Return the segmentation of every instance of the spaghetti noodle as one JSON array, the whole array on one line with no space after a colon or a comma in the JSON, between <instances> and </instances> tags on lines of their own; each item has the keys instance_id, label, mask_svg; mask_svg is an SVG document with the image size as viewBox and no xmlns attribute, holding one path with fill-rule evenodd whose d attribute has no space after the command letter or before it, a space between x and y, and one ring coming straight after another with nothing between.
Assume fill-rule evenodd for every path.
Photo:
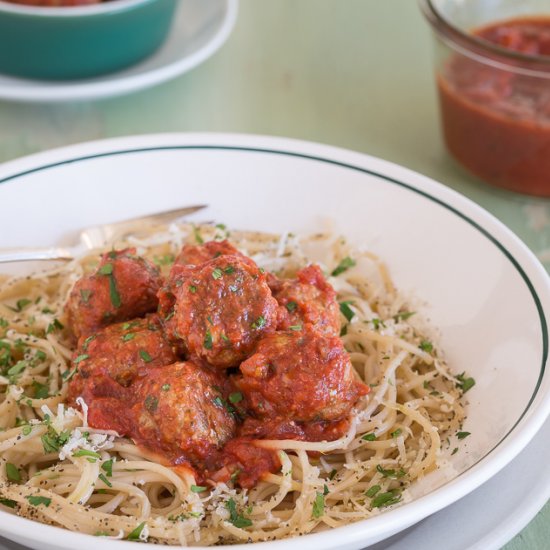
<instances>
[{"instance_id":1,"label":"spaghetti noodle","mask_svg":"<svg viewBox=\"0 0 550 550\"><path fill-rule=\"evenodd\" d=\"M443 440L459 431L464 415L461 396L465 388L464 378L456 379L450 372L428 326L394 287L385 265L373 254L352 250L343 239L323 234L305 237L227 231L224 226L174 225L141 229L114 238L112 246L132 246L166 272L183 244L226 238L264 269L288 278L310 262L316 262L331 275L328 280L336 290L341 312L341 335L358 379L370 384L371 391L355 404L348 432L336 441L260 440L257 445L276 451L282 467L279 472L267 474L253 489L241 489L229 482L201 488L190 471L159 463L156 456L114 432L98 430L88 426L86 404L80 401L81 412L67 405L68 383L74 374L70 363L73 352L64 327L63 307L76 280L97 266L97 251L55 269L23 277L3 278L0 288L0 384L5 390L0 406L0 503L4 511L92 535L171 544L200 545L270 540L303 534L326 527L336 527L376 515L383 509L409 500L407 486L437 468Z\"/></svg>"}]
</instances>

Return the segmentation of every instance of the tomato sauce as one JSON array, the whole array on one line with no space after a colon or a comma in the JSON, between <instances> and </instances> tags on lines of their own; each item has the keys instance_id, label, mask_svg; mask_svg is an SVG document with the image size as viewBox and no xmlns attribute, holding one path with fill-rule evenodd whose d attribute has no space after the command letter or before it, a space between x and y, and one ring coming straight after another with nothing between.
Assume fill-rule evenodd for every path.
<instances>
[{"instance_id":1,"label":"tomato sauce","mask_svg":"<svg viewBox=\"0 0 550 550\"><path fill-rule=\"evenodd\" d=\"M307 441L332 441L343 436L349 427L351 409L360 397L367 394L370 387L355 380L350 359L339 336L339 309L335 293L318 266L309 266L298 272L298 278L280 281L272 274L267 274L226 242L184 246L166 282L156 269L130 249L104 254L96 271L77 281L66 306L71 330L79 339L73 358L73 375L69 385L69 401L77 406L81 397L87 405L89 426L128 436L146 453L162 463L192 472L200 483L229 482L250 489L263 477L282 468L277 451L262 447L261 439L289 439ZM273 295L268 280L279 288L278 301ZM291 312L293 326L286 327Z\"/></svg>"},{"instance_id":2,"label":"tomato sauce","mask_svg":"<svg viewBox=\"0 0 550 550\"><path fill-rule=\"evenodd\" d=\"M550 196L550 17L534 17L530 18L519 18L493 24L474 31L474 35L504 48L529 55L548 56L548 63L546 67L541 64L537 75L520 74L512 67L508 70L479 62L457 54L450 59L438 76L438 85L445 141L452 155L471 172L489 183L515 191L542 196Z\"/></svg>"}]
</instances>

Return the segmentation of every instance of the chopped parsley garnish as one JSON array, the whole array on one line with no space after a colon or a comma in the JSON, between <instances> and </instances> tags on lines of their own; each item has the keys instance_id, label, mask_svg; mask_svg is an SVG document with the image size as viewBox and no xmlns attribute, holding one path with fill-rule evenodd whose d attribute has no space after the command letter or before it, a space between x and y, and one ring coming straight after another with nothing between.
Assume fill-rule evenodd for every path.
<instances>
[{"instance_id":1,"label":"chopped parsley garnish","mask_svg":"<svg viewBox=\"0 0 550 550\"><path fill-rule=\"evenodd\" d=\"M337 471L336 469L332 469L328 476L329 480L333 480L337 473Z\"/></svg>"},{"instance_id":2,"label":"chopped parsley garnish","mask_svg":"<svg viewBox=\"0 0 550 550\"><path fill-rule=\"evenodd\" d=\"M365 495L370 498L374 497L381 489L381 486L379 485L372 485L365 493Z\"/></svg>"},{"instance_id":3,"label":"chopped parsley garnish","mask_svg":"<svg viewBox=\"0 0 550 550\"><path fill-rule=\"evenodd\" d=\"M362 436L361 439L367 441L374 441L378 438L377 437L374 433L369 433Z\"/></svg>"},{"instance_id":4,"label":"chopped parsley garnish","mask_svg":"<svg viewBox=\"0 0 550 550\"><path fill-rule=\"evenodd\" d=\"M347 324L343 326L340 331L340 337L347 335L348 324L347 326Z\"/></svg>"},{"instance_id":5,"label":"chopped parsley garnish","mask_svg":"<svg viewBox=\"0 0 550 550\"><path fill-rule=\"evenodd\" d=\"M323 486L323 495L326 496L330 492L328 487L325 483Z\"/></svg>"},{"instance_id":6,"label":"chopped parsley garnish","mask_svg":"<svg viewBox=\"0 0 550 550\"><path fill-rule=\"evenodd\" d=\"M20 312L28 305L32 303L32 301L28 299L24 298L17 300L16 305L16 309L13 311Z\"/></svg>"},{"instance_id":7,"label":"chopped parsley garnish","mask_svg":"<svg viewBox=\"0 0 550 550\"><path fill-rule=\"evenodd\" d=\"M192 293L196 293L197 287L195 285L191 285L190 287L189 285L189 291Z\"/></svg>"},{"instance_id":8,"label":"chopped parsley garnish","mask_svg":"<svg viewBox=\"0 0 550 550\"><path fill-rule=\"evenodd\" d=\"M402 432L402 431L399 427L398 429L390 433L390 435L392 438L396 438L400 436Z\"/></svg>"},{"instance_id":9,"label":"chopped parsley garnish","mask_svg":"<svg viewBox=\"0 0 550 550\"><path fill-rule=\"evenodd\" d=\"M75 358L73 362L74 364L78 364L83 361L89 358L89 355L87 354L83 354L81 355L80 355L76 358Z\"/></svg>"},{"instance_id":10,"label":"chopped parsley garnish","mask_svg":"<svg viewBox=\"0 0 550 550\"><path fill-rule=\"evenodd\" d=\"M48 397L49 397L49 389L47 385L39 383L40 382L35 381L34 380L32 384L34 391L34 398L37 399L44 399Z\"/></svg>"},{"instance_id":11,"label":"chopped parsley garnish","mask_svg":"<svg viewBox=\"0 0 550 550\"><path fill-rule=\"evenodd\" d=\"M234 392L229 395L229 401L232 403L237 403L243 400L243 396L241 392Z\"/></svg>"},{"instance_id":12,"label":"chopped parsley garnish","mask_svg":"<svg viewBox=\"0 0 550 550\"><path fill-rule=\"evenodd\" d=\"M342 259L338 265L331 273L332 276L337 276L352 267L356 265L356 261L349 257L344 257L346 258Z\"/></svg>"},{"instance_id":13,"label":"chopped parsley garnish","mask_svg":"<svg viewBox=\"0 0 550 550\"><path fill-rule=\"evenodd\" d=\"M111 488L112 487L112 483L106 478L104 474L100 473L98 476L98 480L99 479L106 485Z\"/></svg>"},{"instance_id":14,"label":"chopped parsley garnish","mask_svg":"<svg viewBox=\"0 0 550 550\"><path fill-rule=\"evenodd\" d=\"M465 393L471 389L475 384L475 380L471 377L466 378L465 373L465 372L462 373L456 376L456 380L457 378L458 382L456 385L462 389L463 393Z\"/></svg>"},{"instance_id":15,"label":"chopped parsley garnish","mask_svg":"<svg viewBox=\"0 0 550 550\"><path fill-rule=\"evenodd\" d=\"M53 427L49 426L47 433L42 435L41 439L45 453L52 453L56 452L69 440L70 436L70 430L65 430L58 434ZM49 425L49 418L45 417L44 422Z\"/></svg>"},{"instance_id":16,"label":"chopped parsley garnish","mask_svg":"<svg viewBox=\"0 0 550 550\"><path fill-rule=\"evenodd\" d=\"M46 330L46 334L48 334L58 331L56 330L61 330L65 327L64 326L57 318L55 318L52 323L49 324Z\"/></svg>"},{"instance_id":17,"label":"chopped parsley garnish","mask_svg":"<svg viewBox=\"0 0 550 550\"><path fill-rule=\"evenodd\" d=\"M340 302L340 310L341 312L347 320L348 322L352 320L355 315L354 311L350 308L350 304L354 303L353 302L349 301L342 301L344 302Z\"/></svg>"},{"instance_id":18,"label":"chopped parsley garnish","mask_svg":"<svg viewBox=\"0 0 550 550\"><path fill-rule=\"evenodd\" d=\"M16 501L9 499L4 498L0 498L0 504L1 504L10 508L14 509L17 503L16 502Z\"/></svg>"},{"instance_id":19,"label":"chopped parsley garnish","mask_svg":"<svg viewBox=\"0 0 550 550\"><path fill-rule=\"evenodd\" d=\"M84 449L80 449L74 452L73 451L73 456L76 457L90 457L98 459L102 458L100 454L96 452Z\"/></svg>"},{"instance_id":20,"label":"chopped parsley garnish","mask_svg":"<svg viewBox=\"0 0 550 550\"><path fill-rule=\"evenodd\" d=\"M372 318L371 321L375 330L379 330L380 327L384 327L386 326L382 320L378 318Z\"/></svg>"},{"instance_id":21,"label":"chopped parsley garnish","mask_svg":"<svg viewBox=\"0 0 550 550\"><path fill-rule=\"evenodd\" d=\"M134 333L128 333L124 335L123 334L122 341L126 342L131 340L135 338L136 334Z\"/></svg>"},{"instance_id":22,"label":"chopped parsley garnish","mask_svg":"<svg viewBox=\"0 0 550 550\"><path fill-rule=\"evenodd\" d=\"M198 244L203 244L204 242L204 241L197 227L195 226L193 226L193 230L195 239Z\"/></svg>"},{"instance_id":23,"label":"chopped parsley garnish","mask_svg":"<svg viewBox=\"0 0 550 550\"><path fill-rule=\"evenodd\" d=\"M105 471L108 477L112 477L112 471L114 459L112 457L110 460L106 461L101 465L101 469Z\"/></svg>"},{"instance_id":24,"label":"chopped parsley garnish","mask_svg":"<svg viewBox=\"0 0 550 550\"><path fill-rule=\"evenodd\" d=\"M175 314L175 310L173 307L172 309L168 315L164 318L165 321L169 321Z\"/></svg>"},{"instance_id":25,"label":"chopped parsley garnish","mask_svg":"<svg viewBox=\"0 0 550 550\"><path fill-rule=\"evenodd\" d=\"M35 355L36 359L40 361L43 361L47 358L46 353L41 350L37 350Z\"/></svg>"},{"instance_id":26,"label":"chopped parsley garnish","mask_svg":"<svg viewBox=\"0 0 550 550\"><path fill-rule=\"evenodd\" d=\"M22 431L22 435L27 436L28 434L29 436L32 431L32 426L28 425L24 426L23 425Z\"/></svg>"},{"instance_id":27,"label":"chopped parsley garnish","mask_svg":"<svg viewBox=\"0 0 550 550\"><path fill-rule=\"evenodd\" d=\"M456 434L458 439L460 440L464 439L470 435L471 435L471 432L461 431Z\"/></svg>"},{"instance_id":28,"label":"chopped parsley garnish","mask_svg":"<svg viewBox=\"0 0 550 550\"><path fill-rule=\"evenodd\" d=\"M4 318L0 318L0 328L5 328L9 326L9 323Z\"/></svg>"},{"instance_id":29,"label":"chopped parsley garnish","mask_svg":"<svg viewBox=\"0 0 550 550\"><path fill-rule=\"evenodd\" d=\"M236 504L233 498L230 498L226 503L226 507L230 514L229 522L233 524L235 527L242 528L249 527L253 524L251 520L238 513L236 508Z\"/></svg>"},{"instance_id":30,"label":"chopped parsley garnish","mask_svg":"<svg viewBox=\"0 0 550 550\"><path fill-rule=\"evenodd\" d=\"M266 322L265 318L263 316L259 316L251 325L252 328L255 329L260 329L265 326Z\"/></svg>"},{"instance_id":31,"label":"chopped parsley garnish","mask_svg":"<svg viewBox=\"0 0 550 550\"><path fill-rule=\"evenodd\" d=\"M192 484L190 487L191 492L198 493L199 493L203 492L207 490L207 487L203 486L199 486Z\"/></svg>"},{"instance_id":32,"label":"chopped parsley garnish","mask_svg":"<svg viewBox=\"0 0 550 550\"><path fill-rule=\"evenodd\" d=\"M212 272L212 276L214 280L220 279L223 275L223 273L221 269L219 268L215 268Z\"/></svg>"},{"instance_id":33,"label":"chopped parsley garnish","mask_svg":"<svg viewBox=\"0 0 550 550\"><path fill-rule=\"evenodd\" d=\"M221 333L220 336L222 340L226 342L230 342L230 339L223 333Z\"/></svg>"},{"instance_id":34,"label":"chopped parsley garnish","mask_svg":"<svg viewBox=\"0 0 550 550\"><path fill-rule=\"evenodd\" d=\"M320 518L324 515L325 501L324 494L317 492L315 499L313 503L312 513L312 517L316 519Z\"/></svg>"},{"instance_id":35,"label":"chopped parsley garnish","mask_svg":"<svg viewBox=\"0 0 550 550\"><path fill-rule=\"evenodd\" d=\"M427 340L423 340L419 345L419 348L424 351L428 353L431 353L433 350L433 344Z\"/></svg>"},{"instance_id":36,"label":"chopped parsley garnish","mask_svg":"<svg viewBox=\"0 0 550 550\"><path fill-rule=\"evenodd\" d=\"M401 500L401 496L400 492L396 489L388 492L378 494L371 502L371 506L374 508L380 508L392 505L397 503Z\"/></svg>"},{"instance_id":37,"label":"chopped parsley garnish","mask_svg":"<svg viewBox=\"0 0 550 550\"><path fill-rule=\"evenodd\" d=\"M222 270L227 274L232 274L235 270L233 266L231 264Z\"/></svg>"},{"instance_id":38,"label":"chopped parsley garnish","mask_svg":"<svg viewBox=\"0 0 550 550\"><path fill-rule=\"evenodd\" d=\"M109 262L103 265L98 271L99 274L104 275L109 277L109 286L111 303L115 308L119 308L121 305L121 299L116 285L116 281L114 275L114 269L113 264Z\"/></svg>"},{"instance_id":39,"label":"chopped parsley garnish","mask_svg":"<svg viewBox=\"0 0 550 550\"><path fill-rule=\"evenodd\" d=\"M288 327L290 328L289 329L293 331L300 331L302 329L302 325L292 325Z\"/></svg>"},{"instance_id":40,"label":"chopped parsley garnish","mask_svg":"<svg viewBox=\"0 0 550 550\"><path fill-rule=\"evenodd\" d=\"M102 275L111 275L113 272L113 264L109 262L109 263L104 264L100 269L99 267L98 273Z\"/></svg>"},{"instance_id":41,"label":"chopped parsley garnish","mask_svg":"<svg viewBox=\"0 0 550 550\"><path fill-rule=\"evenodd\" d=\"M221 408L225 407L224 406L224 404L223 400L220 396L216 396L213 400L213 403L217 406Z\"/></svg>"},{"instance_id":42,"label":"chopped parsley garnish","mask_svg":"<svg viewBox=\"0 0 550 550\"><path fill-rule=\"evenodd\" d=\"M155 256L153 260L156 265L162 266L171 265L175 260L175 256L172 254L168 253L163 256L159 257Z\"/></svg>"},{"instance_id":43,"label":"chopped parsley garnish","mask_svg":"<svg viewBox=\"0 0 550 550\"><path fill-rule=\"evenodd\" d=\"M166 383L161 386L161 390L164 391L168 391L170 389L171 385Z\"/></svg>"},{"instance_id":44,"label":"chopped parsley garnish","mask_svg":"<svg viewBox=\"0 0 550 550\"><path fill-rule=\"evenodd\" d=\"M34 506L38 506L42 504L47 507L51 504L51 498L49 498L41 496L26 496L28 497L24 497L29 501L30 504Z\"/></svg>"},{"instance_id":45,"label":"chopped parsley garnish","mask_svg":"<svg viewBox=\"0 0 550 550\"><path fill-rule=\"evenodd\" d=\"M118 308L121 306L121 300L119 292L118 292L115 279L113 275L109 275L109 279L110 297L113 307Z\"/></svg>"},{"instance_id":46,"label":"chopped parsley garnish","mask_svg":"<svg viewBox=\"0 0 550 550\"><path fill-rule=\"evenodd\" d=\"M297 303L293 301L286 303L286 307L289 312L293 312L295 311L297 307Z\"/></svg>"},{"instance_id":47,"label":"chopped parsley garnish","mask_svg":"<svg viewBox=\"0 0 550 550\"><path fill-rule=\"evenodd\" d=\"M208 331L207 329L203 343L204 348L208 349L212 349L213 345L212 335L209 329Z\"/></svg>"},{"instance_id":48,"label":"chopped parsley garnish","mask_svg":"<svg viewBox=\"0 0 550 550\"><path fill-rule=\"evenodd\" d=\"M20 360L6 372L9 378L11 383L15 383L20 373L28 366L28 362L24 360Z\"/></svg>"},{"instance_id":49,"label":"chopped parsley garnish","mask_svg":"<svg viewBox=\"0 0 550 550\"><path fill-rule=\"evenodd\" d=\"M136 541L141 540L141 535L144 528L146 524L146 522L142 522L132 531L128 534L127 539L127 540L132 541Z\"/></svg>"},{"instance_id":50,"label":"chopped parsley garnish","mask_svg":"<svg viewBox=\"0 0 550 550\"><path fill-rule=\"evenodd\" d=\"M76 367L75 369L69 370L67 370L62 373L62 377L66 382L70 381L73 377L78 371L78 370Z\"/></svg>"},{"instance_id":51,"label":"chopped parsley garnish","mask_svg":"<svg viewBox=\"0 0 550 550\"><path fill-rule=\"evenodd\" d=\"M13 464L9 462L7 462L5 466L6 474L7 477L10 482L14 482L16 483L20 481L21 479L21 475L19 469Z\"/></svg>"},{"instance_id":52,"label":"chopped parsley garnish","mask_svg":"<svg viewBox=\"0 0 550 550\"><path fill-rule=\"evenodd\" d=\"M149 395L145 398L144 403L144 405L146 409L152 413L153 413L157 410L158 406L158 398L153 395Z\"/></svg>"},{"instance_id":53,"label":"chopped parsley garnish","mask_svg":"<svg viewBox=\"0 0 550 550\"><path fill-rule=\"evenodd\" d=\"M152 361L152 358L149 353L145 350L139 350L139 354L141 358L144 362L148 363Z\"/></svg>"},{"instance_id":54,"label":"chopped parsley garnish","mask_svg":"<svg viewBox=\"0 0 550 550\"><path fill-rule=\"evenodd\" d=\"M88 303L90 297L92 293L92 291L88 289L81 289L80 292L81 298L84 303Z\"/></svg>"},{"instance_id":55,"label":"chopped parsley garnish","mask_svg":"<svg viewBox=\"0 0 550 550\"><path fill-rule=\"evenodd\" d=\"M401 312L393 316L394 321L397 322L401 320L406 320L416 314L416 312Z\"/></svg>"},{"instance_id":56,"label":"chopped parsley garnish","mask_svg":"<svg viewBox=\"0 0 550 550\"><path fill-rule=\"evenodd\" d=\"M233 471L230 477L231 481L235 482L240 474L241 473L241 469L235 469L237 470Z\"/></svg>"},{"instance_id":57,"label":"chopped parsley garnish","mask_svg":"<svg viewBox=\"0 0 550 550\"><path fill-rule=\"evenodd\" d=\"M82 348L85 351L87 351L88 347L90 342L96 338L96 335L92 335L88 337L87 337L84 342Z\"/></svg>"},{"instance_id":58,"label":"chopped parsley garnish","mask_svg":"<svg viewBox=\"0 0 550 550\"><path fill-rule=\"evenodd\" d=\"M454 448L451 454L451 456L457 453L459 449L458 448L457 446L456 448Z\"/></svg>"},{"instance_id":59,"label":"chopped parsley garnish","mask_svg":"<svg viewBox=\"0 0 550 550\"><path fill-rule=\"evenodd\" d=\"M393 469L384 469L381 465L377 465L376 469L383 477L394 478L399 478L405 476L406 472L401 468L401 469L397 471Z\"/></svg>"}]
</instances>

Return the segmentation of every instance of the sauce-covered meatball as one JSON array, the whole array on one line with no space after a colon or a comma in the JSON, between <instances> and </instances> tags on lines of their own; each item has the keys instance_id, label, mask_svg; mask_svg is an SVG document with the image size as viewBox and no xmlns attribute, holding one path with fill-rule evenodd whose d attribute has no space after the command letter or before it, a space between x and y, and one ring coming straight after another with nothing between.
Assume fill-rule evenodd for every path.
<instances>
[{"instance_id":1,"label":"sauce-covered meatball","mask_svg":"<svg viewBox=\"0 0 550 550\"><path fill-rule=\"evenodd\" d=\"M240 365L241 376L235 378L235 383L246 397L248 405L258 418L281 417L303 422L323 420L338 420L346 417L359 397L368 393L369 387L355 380L350 359L339 338L321 335L315 331L301 330L300 331L278 332L267 336L258 343L255 353Z\"/></svg>"},{"instance_id":2,"label":"sauce-covered meatball","mask_svg":"<svg viewBox=\"0 0 550 550\"><path fill-rule=\"evenodd\" d=\"M197 366L190 362L181 362L158 369L150 369L133 387L135 402L131 412L136 421L130 437L150 448L162 450L174 456L180 455L193 461L201 461L208 457L213 451L223 446L235 433L236 426L234 417L228 410L227 403L222 393L224 381L219 375Z\"/></svg>"},{"instance_id":3,"label":"sauce-covered meatball","mask_svg":"<svg viewBox=\"0 0 550 550\"><path fill-rule=\"evenodd\" d=\"M210 365L220 368L236 367L252 350L256 342L266 334L274 331L277 320L278 305L265 281L265 276L251 260L244 260L234 255L224 255L193 268L188 268L179 287L174 312L175 335L182 339L189 353Z\"/></svg>"},{"instance_id":4,"label":"sauce-covered meatball","mask_svg":"<svg viewBox=\"0 0 550 550\"><path fill-rule=\"evenodd\" d=\"M210 241L200 245L192 245L188 244L184 245L175 261L175 265L199 265L223 255L233 255L239 256L242 258L248 258L240 253L237 249L226 240L221 241Z\"/></svg>"},{"instance_id":5,"label":"sauce-covered meatball","mask_svg":"<svg viewBox=\"0 0 550 550\"><path fill-rule=\"evenodd\" d=\"M276 282L272 280L270 285L273 291L273 295L281 306L280 320L278 328L282 330L287 330L291 327L305 327L313 328L327 335L340 335L340 317L339 306L336 300L336 293L332 286L326 281L320 268L316 265L311 265L298 271L296 279L289 279Z\"/></svg>"},{"instance_id":6,"label":"sauce-covered meatball","mask_svg":"<svg viewBox=\"0 0 550 550\"><path fill-rule=\"evenodd\" d=\"M159 300L159 313L162 318L166 320L167 327L167 331L171 333L175 332L175 323L172 319L175 303L180 290L178 290L190 267L198 266L223 255L231 255L240 257L243 260L255 265L250 259L243 255L232 245L226 240L221 241L211 241L198 245L187 244L183 246L172 267L168 278L164 285L160 290L158 294Z\"/></svg>"},{"instance_id":7,"label":"sauce-covered meatball","mask_svg":"<svg viewBox=\"0 0 550 550\"><path fill-rule=\"evenodd\" d=\"M158 305L157 293L161 285L161 279L158 269L146 260L135 255L135 249L118 250L102 255L99 266L93 274L85 276L77 281L70 295L66 308L70 326L76 338L88 336L103 327L115 322L129 320L155 311Z\"/></svg>"},{"instance_id":8,"label":"sauce-covered meatball","mask_svg":"<svg viewBox=\"0 0 550 550\"><path fill-rule=\"evenodd\" d=\"M85 399L89 395L101 397L113 392L110 388L109 379L124 387L128 387L141 372L147 369L167 365L176 361L176 357L163 332L162 327L156 315L151 315L146 318L111 325L86 338L81 338L73 359L73 366L79 371L73 377L70 383L70 395L74 398L83 395Z\"/></svg>"}]
</instances>

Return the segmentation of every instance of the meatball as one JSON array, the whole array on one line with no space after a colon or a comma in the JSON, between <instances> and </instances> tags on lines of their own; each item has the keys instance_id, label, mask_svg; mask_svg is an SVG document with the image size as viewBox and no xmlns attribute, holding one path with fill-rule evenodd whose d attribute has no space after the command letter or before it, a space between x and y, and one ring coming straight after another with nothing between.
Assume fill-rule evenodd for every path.
<instances>
[{"instance_id":1,"label":"meatball","mask_svg":"<svg viewBox=\"0 0 550 550\"><path fill-rule=\"evenodd\" d=\"M175 265L199 265L223 255L232 255L246 258L246 256L242 255L237 249L226 240L221 241L210 241L201 245L191 245L187 244L183 247L175 261Z\"/></svg>"},{"instance_id":2,"label":"meatball","mask_svg":"<svg viewBox=\"0 0 550 550\"><path fill-rule=\"evenodd\" d=\"M157 293L161 285L161 279L158 269L146 260L135 255L135 249L131 248L119 251L112 251L102 256L98 269L92 274L79 279L72 290L66 307L69 323L74 335L78 338L92 334L101 328L115 322L128 320L155 311L158 305Z\"/></svg>"},{"instance_id":3,"label":"meatball","mask_svg":"<svg viewBox=\"0 0 550 550\"><path fill-rule=\"evenodd\" d=\"M151 315L144 319L137 319L132 321L110 325L87 338L81 338L73 359L73 365L79 370L70 382L70 395L75 396L87 394L100 397L112 394L111 381L127 388L143 370L170 364L176 361L176 357L163 332L162 327L156 315Z\"/></svg>"},{"instance_id":4,"label":"meatball","mask_svg":"<svg viewBox=\"0 0 550 550\"><path fill-rule=\"evenodd\" d=\"M171 320L179 288L183 280L191 267L201 265L211 260L219 257L223 255L230 255L237 256L244 260L249 261L251 265L255 265L250 259L243 255L232 245L226 240L222 241L210 241L201 245L193 245L187 244L183 246L171 269L169 277L165 284L158 294L159 300L159 314L166 320L168 332L175 332L175 324Z\"/></svg>"},{"instance_id":5,"label":"meatball","mask_svg":"<svg viewBox=\"0 0 550 550\"><path fill-rule=\"evenodd\" d=\"M175 336L181 338L190 354L211 365L220 368L227 368L235 366L251 353L256 342L265 335L275 330L279 306L273 297L265 280L265 276L252 261L235 255L224 255L196 267L187 269L180 285L174 311Z\"/></svg>"},{"instance_id":6,"label":"meatball","mask_svg":"<svg viewBox=\"0 0 550 550\"><path fill-rule=\"evenodd\" d=\"M291 327L311 327L324 334L338 336L340 332L340 315L339 306L336 300L336 293L332 286L328 283L317 265L311 265L298 271L296 279L284 280L276 282L272 281L270 285L273 291L273 295L281 306L280 319L278 327L281 330L287 330Z\"/></svg>"},{"instance_id":7,"label":"meatball","mask_svg":"<svg viewBox=\"0 0 550 550\"><path fill-rule=\"evenodd\" d=\"M267 336L259 342L255 353L240 365L241 376L236 377L235 383L245 396L249 407L258 418L280 417L302 422L323 420L328 421L342 419L347 416L359 397L368 393L369 387L355 380L351 363L348 355L338 337L324 336L315 331L301 330L300 331L278 332Z\"/></svg>"},{"instance_id":8,"label":"meatball","mask_svg":"<svg viewBox=\"0 0 550 550\"><path fill-rule=\"evenodd\" d=\"M215 450L221 447L235 435L236 423L222 392L224 381L219 375L189 362L180 362L158 369L150 368L133 387L135 402L132 413L135 423L130 437L147 447L160 448L173 456L181 455L195 463L203 461Z\"/></svg>"}]
</instances>

